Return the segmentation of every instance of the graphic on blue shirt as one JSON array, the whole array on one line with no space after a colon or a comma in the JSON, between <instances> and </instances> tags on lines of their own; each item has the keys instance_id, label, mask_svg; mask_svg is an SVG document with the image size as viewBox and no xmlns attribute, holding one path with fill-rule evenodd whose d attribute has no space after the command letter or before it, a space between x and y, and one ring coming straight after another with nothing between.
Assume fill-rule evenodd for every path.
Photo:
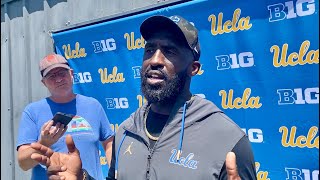
<instances>
[{"instance_id":1,"label":"graphic on blue shirt","mask_svg":"<svg viewBox=\"0 0 320 180\"><path fill-rule=\"evenodd\" d=\"M90 131L90 132L92 131L92 127L90 125L83 117L79 116L75 116L68 125L68 129L67 132L73 132L86 131Z\"/></svg>"}]
</instances>

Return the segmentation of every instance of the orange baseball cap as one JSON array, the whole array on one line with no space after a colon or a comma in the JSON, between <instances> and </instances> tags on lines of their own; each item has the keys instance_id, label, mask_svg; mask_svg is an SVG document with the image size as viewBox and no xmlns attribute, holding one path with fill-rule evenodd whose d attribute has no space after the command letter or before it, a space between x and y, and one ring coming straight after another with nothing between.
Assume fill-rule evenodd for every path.
<instances>
[{"instance_id":1,"label":"orange baseball cap","mask_svg":"<svg viewBox=\"0 0 320 180\"><path fill-rule=\"evenodd\" d=\"M47 75L49 71L50 71L55 68L60 67L67 69L71 69L67 61L62 55L56 54L50 54L46 56L39 62L39 69L42 76L43 77Z\"/></svg>"}]
</instances>

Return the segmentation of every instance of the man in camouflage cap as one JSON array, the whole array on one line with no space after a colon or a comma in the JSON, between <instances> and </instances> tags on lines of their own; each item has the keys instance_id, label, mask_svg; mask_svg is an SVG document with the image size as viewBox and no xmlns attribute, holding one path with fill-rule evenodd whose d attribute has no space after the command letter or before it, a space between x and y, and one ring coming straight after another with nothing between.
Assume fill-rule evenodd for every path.
<instances>
[{"instance_id":1,"label":"man in camouflage cap","mask_svg":"<svg viewBox=\"0 0 320 180\"><path fill-rule=\"evenodd\" d=\"M141 90L148 102L138 109L126 120L121 124L115 137L111 166L108 179L131 180L140 180L144 179L151 180L180 180L184 179L197 180L215 180L226 179L233 180L246 179L255 180L256 176L253 153L248 139L245 133L213 103L190 92L191 78L197 74L200 68L200 48L198 32L194 25L182 17L176 15L171 17L161 16L153 16L146 19L139 28L143 37L147 42L145 46L141 74Z\"/></svg>"}]
</instances>

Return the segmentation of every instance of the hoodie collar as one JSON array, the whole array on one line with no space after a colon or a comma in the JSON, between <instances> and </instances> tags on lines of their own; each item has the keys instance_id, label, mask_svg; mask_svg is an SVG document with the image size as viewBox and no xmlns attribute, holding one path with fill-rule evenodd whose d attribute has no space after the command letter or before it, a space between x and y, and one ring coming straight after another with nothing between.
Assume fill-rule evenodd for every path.
<instances>
[{"instance_id":1,"label":"hoodie collar","mask_svg":"<svg viewBox=\"0 0 320 180\"><path fill-rule=\"evenodd\" d=\"M144 138L147 139L148 139L145 134L143 129L144 121L143 123L144 118L147 114L145 113L149 105L150 107L150 103L146 103L135 112L133 116L133 120L130 122L124 125L124 129L132 133L139 135ZM182 117L184 103L186 102L184 98L180 97L178 97L171 111L167 122L165 126L179 123L181 121L181 115ZM187 101L187 110L194 100L194 96L193 96L188 100ZM180 118L176 118L178 115Z\"/></svg>"}]
</instances>

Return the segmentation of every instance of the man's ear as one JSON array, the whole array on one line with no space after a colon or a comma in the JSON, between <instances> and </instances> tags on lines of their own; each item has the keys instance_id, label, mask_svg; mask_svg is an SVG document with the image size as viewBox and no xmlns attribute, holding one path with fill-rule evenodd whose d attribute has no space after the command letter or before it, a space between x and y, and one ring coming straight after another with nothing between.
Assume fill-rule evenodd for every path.
<instances>
[{"instance_id":1,"label":"man's ear","mask_svg":"<svg viewBox=\"0 0 320 180\"><path fill-rule=\"evenodd\" d=\"M70 71L72 78L73 76L74 70L72 69L68 70Z\"/></svg>"},{"instance_id":2,"label":"man's ear","mask_svg":"<svg viewBox=\"0 0 320 180\"><path fill-rule=\"evenodd\" d=\"M45 87L46 85L46 84L44 80L43 79L42 77L41 81L44 85Z\"/></svg>"},{"instance_id":3,"label":"man's ear","mask_svg":"<svg viewBox=\"0 0 320 180\"><path fill-rule=\"evenodd\" d=\"M73 69L68 70L71 72L69 72L71 77L72 81L74 81L74 73Z\"/></svg>"},{"instance_id":4,"label":"man's ear","mask_svg":"<svg viewBox=\"0 0 320 180\"><path fill-rule=\"evenodd\" d=\"M200 69L201 63L200 65L199 61L193 61L189 67L189 75L191 76L195 76L198 72Z\"/></svg>"}]
</instances>

